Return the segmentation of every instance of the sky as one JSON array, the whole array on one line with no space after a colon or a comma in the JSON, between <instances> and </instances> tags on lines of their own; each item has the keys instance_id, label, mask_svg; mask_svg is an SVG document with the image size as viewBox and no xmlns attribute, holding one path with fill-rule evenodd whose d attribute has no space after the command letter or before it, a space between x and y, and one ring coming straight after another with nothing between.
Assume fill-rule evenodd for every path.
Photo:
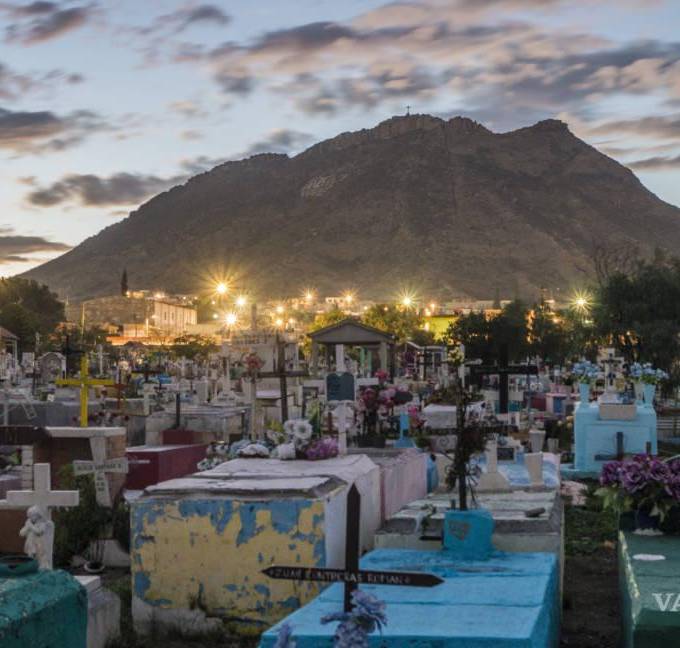
<instances>
[{"instance_id":1,"label":"sky","mask_svg":"<svg viewBox=\"0 0 680 648\"><path fill-rule=\"evenodd\" d=\"M405 112L470 117L499 133L549 118L563 119L576 135L633 169L645 185L665 201L680 206L680 0L417 0L387 3L379 0L163 0L0 1L0 275L17 274L58 255L123 218L150 197L220 163L262 152L295 153L341 132L366 128Z\"/></svg>"}]
</instances>

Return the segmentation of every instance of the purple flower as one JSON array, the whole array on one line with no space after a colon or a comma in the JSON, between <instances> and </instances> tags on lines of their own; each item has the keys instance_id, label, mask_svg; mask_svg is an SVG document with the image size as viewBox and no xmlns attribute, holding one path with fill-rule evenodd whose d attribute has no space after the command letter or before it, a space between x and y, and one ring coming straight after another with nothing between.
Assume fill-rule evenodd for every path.
<instances>
[{"instance_id":1,"label":"purple flower","mask_svg":"<svg viewBox=\"0 0 680 648\"><path fill-rule=\"evenodd\" d=\"M622 463L618 461L612 461L604 464L600 478L600 484L603 486L615 486L620 484L620 474L622 466Z\"/></svg>"},{"instance_id":2,"label":"purple flower","mask_svg":"<svg viewBox=\"0 0 680 648\"><path fill-rule=\"evenodd\" d=\"M653 459L650 463L649 470L649 475L652 480L657 482L664 483L671 478L671 471L667 464L657 459Z\"/></svg>"},{"instance_id":3,"label":"purple flower","mask_svg":"<svg viewBox=\"0 0 680 648\"><path fill-rule=\"evenodd\" d=\"M635 493L642 489L646 484L647 480L645 475L645 471L637 462L629 462L624 464L621 470L621 482L625 491L631 494Z\"/></svg>"},{"instance_id":4,"label":"purple flower","mask_svg":"<svg viewBox=\"0 0 680 648\"><path fill-rule=\"evenodd\" d=\"M676 475L668 479L664 485L664 489L669 496L673 498L676 502L680 502L680 475Z\"/></svg>"},{"instance_id":5,"label":"purple flower","mask_svg":"<svg viewBox=\"0 0 680 648\"><path fill-rule=\"evenodd\" d=\"M278 632L277 639L274 648L295 648L296 644L292 637L292 626L288 623L283 623L280 628Z\"/></svg>"}]
</instances>

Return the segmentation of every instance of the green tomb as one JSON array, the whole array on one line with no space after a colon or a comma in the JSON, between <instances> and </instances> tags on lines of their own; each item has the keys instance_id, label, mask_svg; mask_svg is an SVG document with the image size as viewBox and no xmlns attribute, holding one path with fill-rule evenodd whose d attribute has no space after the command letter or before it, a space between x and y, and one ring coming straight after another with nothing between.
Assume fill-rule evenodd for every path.
<instances>
[{"instance_id":1,"label":"green tomb","mask_svg":"<svg viewBox=\"0 0 680 648\"><path fill-rule=\"evenodd\" d=\"M15 576L0 576L0 646L6 648L86 648L88 606L86 590L69 574L60 570L51 571L43 570L21 575L18 570Z\"/></svg>"},{"instance_id":2,"label":"green tomb","mask_svg":"<svg viewBox=\"0 0 680 648\"><path fill-rule=\"evenodd\" d=\"M661 646L677 646L680 635L680 536L643 536L623 531L619 535L619 574L622 603L623 645L627 648L657 648Z\"/></svg>"}]
</instances>

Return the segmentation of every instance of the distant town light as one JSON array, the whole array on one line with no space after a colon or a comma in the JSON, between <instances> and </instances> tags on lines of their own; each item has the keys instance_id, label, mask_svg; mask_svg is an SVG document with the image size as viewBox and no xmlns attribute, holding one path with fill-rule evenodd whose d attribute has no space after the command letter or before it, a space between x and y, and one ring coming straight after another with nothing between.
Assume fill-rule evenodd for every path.
<instances>
[{"instance_id":1,"label":"distant town light","mask_svg":"<svg viewBox=\"0 0 680 648\"><path fill-rule=\"evenodd\" d=\"M278 305L276 308L276 313L279 314L283 314L285 310L284 306L282 305Z\"/></svg>"},{"instance_id":2,"label":"distant town light","mask_svg":"<svg viewBox=\"0 0 680 648\"><path fill-rule=\"evenodd\" d=\"M234 312L230 312L225 315L225 321L228 326L234 326L238 320L238 316Z\"/></svg>"},{"instance_id":3,"label":"distant town light","mask_svg":"<svg viewBox=\"0 0 680 648\"><path fill-rule=\"evenodd\" d=\"M216 286L215 290L219 295L223 295L227 293L228 289L228 288L227 284L223 282L219 282Z\"/></svg>"},{"instance_id":4,"label":"distant town light","mask_svg":"<svg viewBox=\"0 0 680 648\"><path fill-rule=\"evenodd\" d=\"M247 301L247 297L244 295L239 295L236 299L236 305L237 307L242 308L246 305Z\"/></svg>"},{"instance_id":5,"label":"distant town light","mask_svg":"<svg viewBox=\"0 0 680 648\"><path fill-rule=\"evenodd\" d=\"M284 323L282 318L277 318L275 321L275 326L278 328L282 327Z\"/></svg>"},{"instance_id":6,"label":"distant town light","mask_svg":"<svg viewBox=\"0 0 680 648\"><path fill-rule=\"evenodd\" d=\"M571 301L572 308L577 311L584 314L590 311L592 304L592 296L588 292L582 291L575 293Z\"/></svg>"}]
</instances>

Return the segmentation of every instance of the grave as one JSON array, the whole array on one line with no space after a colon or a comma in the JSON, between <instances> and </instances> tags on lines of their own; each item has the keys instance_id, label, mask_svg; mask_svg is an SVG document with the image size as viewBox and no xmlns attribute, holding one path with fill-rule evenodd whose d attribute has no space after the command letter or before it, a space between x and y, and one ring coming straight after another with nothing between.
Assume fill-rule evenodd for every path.
<instances>
[{"instance_id":1,"label":"grave","mask_svg":"<svg viewBox=\"0 0 680 648\"><path fill-rule=\"evenodd\" d=\"M49 646L49 648L86 648L87 642L88 605L86 591L73 576L63 571L40 570L22 575L9 575L0 563L0 645L4 648L20 648Z\"/></svg>"},{"instance_id":2,"label":"grave","mask_svg":"<svg viewBox=\"0 0 680 648\"><path fill-rule=\"evenodd\" d=\"M21 447L22 456L21 477L21 488L29 489L33 488L33 466L38 463L48 463L51 469L51 488L57 488L59 484L59 473L65 466L72 466L74 461L92 461L95 455L101 458L103 452L106 460L118 461L125 458L125 447L126 433L125 428L81 427L55 427L43 428L20 426L0 427L0 443ZM23 515L18 511L0 509L0 552L12 553L20 550L21 545L17 534L23 523ZM105 480L109 493L109 498L114 499L120 492L125 482L125 474L107 472Z\"/></svg>"},{"instance_id":3,"label":"grave","mask_svg":"<svg viewBox=\"0 0 680 648\"><path fill-rule=\"evenodd\" d=\"M131 465L125 483L127 490L142 490L147 487L162 482L192 474L196 471L197 465L206 455L207 444L170 444L157 446L133 446L127 449L126 456Z\"/></svg>"},{"instance_id":4,"label":"grave","mask_svg":"<svg viewBox=\"0 0 680 648\"><path fill-rule=\"evenodd\" d=\"M347 489L354 483L362 494L362 551L373 547L373 533L380 525L380 470L364 455L349 456L319 461L281 461L273 459L239 459L227 462L212 470L149 487L132 505L132 538L133 610L136 627L145 632L152 621L162 626L209 630L225 616L235 617L247 626L262 629L318 594L319 587L311 582L301 586L287 582L273 583L259 572L272 564L342 567L345 553L344 530ZM202 606L191 610L190 602L198 597Z\"/></svg>"},{"instance_id":5,"label":"grave","mask_svg":"<svg viewBox=\"0 0 680 648\"><path fill-rule=\"evenodd\" d=\"M559 562L563 564L563 504L558 490L515 490L503 493L476 493L477 504L490 512L495 522L493 544L496 549L509 552L549 552L555 554ZM412 502L387 521L375 536L375 547L382 548L432 550L438 547L441 542L444 514L450 505L451 495L446 493L434 493L423 499ZM526 517L524 512L539 509L545 510L535 517Z\"/></svg>"},{"instance_id":6,"label":"grave","mask_svg":"<svg viewBox=\"0 0 680 648\"><path fill-rule=\"evenodd\" d=\"M628 648L652 648L676 645L680 634L680 592L678 586L678 575L680 571L680 543L675 536L641 536L633 533L620 531L618 545L619 567L619 580L623 626L623 647Z\"/></svg>"},{"instance_id":7,"label":"grave","mask_svg":"<svg viewBox=\"0 0 680 648\"><path fill-rule=\"evenodd\" d=\"M402 508L412 501L424 498L427 493L427 454L413 448L400 449L394 448L348 448L349 455L362 454L367 456L380 468L381 502L380 516L383 523Z\"/></svg>"},{"instance_id":8,"label":"grave","mask_svg":"<svg viewBox=\"0 0 680 648\"><path fill-rule=\"evenodd\" d=\"M620 456L644 453L649 450L652 454L657 455L657 416L653 407L646 405L631 405L633 412L633 419L623 420L615 417L607 418L607 410L602 411L600 403L581 403L574 412L574 434L575 442L574 463L561 466L562 476L567 479L594 478L599 476L603 464ZM610 409L616 409L619 404L611 404Z\"/></svg>"},{"instance_id":9,"label":"grave","mask_svg":"<svg viewBox=\"0 0 680 648\"><path fill-rule=\"evenodd\" d=\"M449 511L445 515L446 521L443 548L431 551L379 549L371 552L360 561L358 570L351 564L341 576L352 575L362 591L385 603L387 622L381 633L370 635L370 644L387 648L400 646L437 646L443 648L462 646L556 647L559 637L559 592L557 559L550 553L510 554L490 549L493 521L485 511ZM260 648L273 648L283 622L292 629L292 638L298 648L310 648L331 644L335 626L321 623L322 617L348 609L347 587L336 582L325 590L314 600L263 634ZM383 584L383 579L394 578L395 587ZM291 569L286 577L298 577ZM374 573L372 578L360 576Z\"/></svg>"}]
</instances>

